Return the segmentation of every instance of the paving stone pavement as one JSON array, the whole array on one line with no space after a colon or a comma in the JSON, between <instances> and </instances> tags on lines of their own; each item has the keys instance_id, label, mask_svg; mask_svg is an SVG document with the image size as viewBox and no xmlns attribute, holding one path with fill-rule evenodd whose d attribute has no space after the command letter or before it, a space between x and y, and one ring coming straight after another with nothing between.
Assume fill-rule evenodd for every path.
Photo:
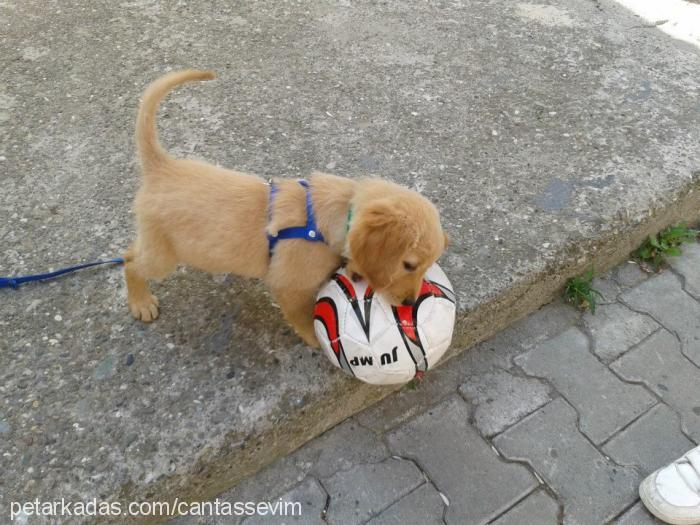
<instances>
[{"instance_id":1,"label":"paving stone pavement","mask_svg":"<svg viewBox=\"0 0 700 525\"><path fill-rule=\"evenodd\" d=\"M496 520L492 525L522 525L527 523L531 524L548 525L558 523L559 507L555 500L543 490L539 490L534 493L518 504Z\"/></svg>"},{"instance_id":2,"label":"paving stone pavement","mask_svg":"<svg viewBox=\"0 0 700 525\"><path fill-rule=\"evenodd\" d=\"M657 525L638 500L638 483L647 475L700 443L700 359L699 325L700 247L693 244L662 273L650 276L630 261L596 280L606 298L593 317L558 300L430 373L417 389L406 388L344 422L218 497L226 501L298 501L303 515L294 517L247 517L244 524L316 523L389 525L394 524L472 524L517 525L577 524ZM219 525L241 522L242 518L189 518L172 519L173 524Z\"/></svg>"}]
</instances>

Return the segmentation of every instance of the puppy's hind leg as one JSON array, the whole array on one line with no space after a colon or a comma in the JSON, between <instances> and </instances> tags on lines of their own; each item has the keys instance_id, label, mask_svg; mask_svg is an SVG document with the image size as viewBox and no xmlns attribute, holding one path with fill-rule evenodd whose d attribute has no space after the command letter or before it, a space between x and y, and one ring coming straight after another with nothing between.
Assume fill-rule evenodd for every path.
<instances>
[{"instance_id":1,"label":"puppy's hind leg","mask_svg":"<svg viewBox=\"0 0 700 525\"><path fill-rule=\"evenodd\" d=\"M142 231L125 255L125 278L126 282L129 308L134 318L149 323L158 317L158 299L151 293L146 279L163 279L175 269L177 261L171 246L167 239L152 233L145 236Z\"/></svg>"}]
</instances>

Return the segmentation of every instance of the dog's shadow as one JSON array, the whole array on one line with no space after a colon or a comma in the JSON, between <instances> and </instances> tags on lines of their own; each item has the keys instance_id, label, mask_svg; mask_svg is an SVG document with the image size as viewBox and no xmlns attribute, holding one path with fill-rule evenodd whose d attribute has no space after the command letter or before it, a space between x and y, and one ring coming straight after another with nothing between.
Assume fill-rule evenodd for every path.
<instances>
[{"instance_id":1,"label":"dog's shadow","mask_svg":"<svg viewBox=\"0 0 700 525\"><path fill-rule=\"evenodd\" d=\"M153 288L154 293L160 298L161 314L157 322L160 330L169 333L178 346L189 347L197 354L225 356L248 365L260 362L267 364L276 361L275 350L289 348L300 344L300 340L286 324L279 309L274 306L267 290L259 281L232 276L215 276L193 269L183 268Z\"/></svg>"}]
</instances>

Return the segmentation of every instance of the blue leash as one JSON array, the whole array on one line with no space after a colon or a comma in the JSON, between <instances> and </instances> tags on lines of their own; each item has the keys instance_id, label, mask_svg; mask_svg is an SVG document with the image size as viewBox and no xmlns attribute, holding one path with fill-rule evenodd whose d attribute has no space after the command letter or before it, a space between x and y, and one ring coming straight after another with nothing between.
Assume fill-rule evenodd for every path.
<instances>
[{"instance_id":1,"label":"blue leash","mask_svg":"<svg viewBox=\"0 0 700 525\"><path fill-rule=\"evenodd\" d=\"M99 265L112 264L122 264L126 261L120 257L112 259L87 263L58 270L53 272L40 274L12 277L0 277L0 288L9 288L18 289L20 285L30 282L41 281L55 278L59 276L77 271L83 269Z\"/></svg>"}]
</instances>

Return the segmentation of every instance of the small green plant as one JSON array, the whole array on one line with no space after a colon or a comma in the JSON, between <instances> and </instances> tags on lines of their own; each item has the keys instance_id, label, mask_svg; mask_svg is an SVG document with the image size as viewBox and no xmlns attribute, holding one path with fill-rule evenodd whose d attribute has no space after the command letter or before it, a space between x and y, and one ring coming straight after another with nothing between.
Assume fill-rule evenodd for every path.
<instances>
[{"instance_id":1,"label":"small green plant","mask_svg":"<svg viewBox=\"0 0 700 525\"><path fill-rule=\"evenodd\" d=\"M415 377L411 380L408 382L406 386L408 390L416 390L422 383L424 379L424 372L417 372Z\"/></svg>"},{"instance_id":2,"label":"small green plant","mask_svg":"<svg viewBox=\"0 0 700 525\"><path fill-rule=\"evenodd\" d=\"M589 271L582 275L569 279L566 284L565 293L567 300L582 310L589 309L594 315L597 307L596 297L604 298L602 294L592 286L594 274L594 269L592 266Z\"/></svg>"},{"instance_id":3,"label":"small green plant","mask_svg":"<svg viewBox=\"0 0 700 525\"><path fill-rule=\"evenodd\" d=\"M666 256L678 256L682 254L681 245L695 240L700 232L699 231L688 228L686 224L682 223L677 225L669 227L657 234L649 236L642 246L635 251L633 255L642 261L652 266L654 271L658 272L666 263Z\"/></svg>"},{"instance_id":4,"label":"small green plant","mask_svg":"<svg viewBox=\"0 0 700 525\"><path fill-rule=\"evenodd\" d=\"M418 381L415 380L415 379L411 379L406 385L406 389L413 391L417 390L418 386Z\"/></svg>"}]
</instances>

